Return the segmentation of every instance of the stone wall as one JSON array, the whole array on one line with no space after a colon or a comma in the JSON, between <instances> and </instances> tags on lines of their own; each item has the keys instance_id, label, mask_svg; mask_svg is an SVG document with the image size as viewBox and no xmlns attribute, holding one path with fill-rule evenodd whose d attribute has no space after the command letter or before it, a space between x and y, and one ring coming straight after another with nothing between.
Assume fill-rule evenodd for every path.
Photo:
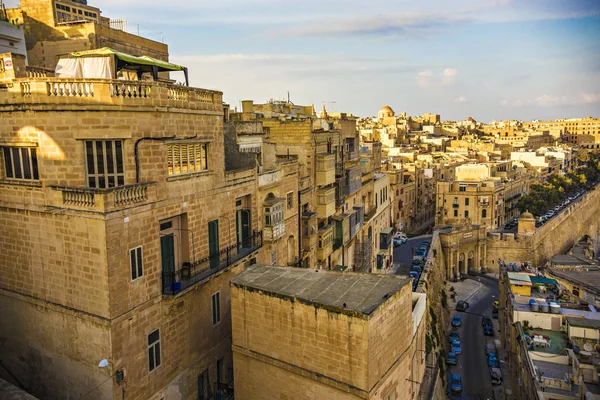
<instances>
[{"instance_id":1,"label":"stone wall","mask_svg":"<svg viewBox=\"0 0 600 400\"><path fill-rule=\"evenodd\" d=\"M598 216L600 212L600 189L596 188L572 203L549 221L535 230L535 234L510 234L488 233L487 246L487 267L497 270L498 266L497 262L499 258L507 261L531 262L535 265L541 265L555 255L565 253L585 235L596 238L600 227Z\"/></svg>"},{"instance_id":2,"label":"stone wall","mask_svg":"<svg viewBox=\"0 0 600 400\"><path fill-rule=\"evenodd\" d=\"M445 292L447 267L442 247L439 231L434 231L424 270L417 289L417 292L426 294L427 302L426 325L426 344L421 349L426 350L427 365L431 366L445 350L447 333L446 331L449 324L450 314L444 305L442 299L442 292ZM443 369L438 369L438 375L432 378L436 383L432 386L433 393L439 392L438 386L444 382L445 373ZM423 387L419 390L428 390L431 388Z\"/></svg>"}]
</instances>

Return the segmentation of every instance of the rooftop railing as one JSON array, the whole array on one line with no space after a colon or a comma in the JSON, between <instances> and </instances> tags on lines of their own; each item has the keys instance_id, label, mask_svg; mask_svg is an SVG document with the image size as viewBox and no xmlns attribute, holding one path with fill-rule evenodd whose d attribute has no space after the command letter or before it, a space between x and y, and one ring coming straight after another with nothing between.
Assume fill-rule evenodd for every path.
<instances>
[{"instance_id":1,"label":"rooftop railing","mask_svg":"<svg viewBox=\"0 0 600 400\"><path fill-rule=\"evenodd\" d=\"M0 105L25 104L34 105L38 103L46 104L51 101L55 105L59 104L82 105L170 107L222 112L222 96L221 92L151 81L132 81L108 79L64 78L43 77L22 78L13 80L13 85L9 85L6 92L0 94Z\"/></svg>"}]
</instances>

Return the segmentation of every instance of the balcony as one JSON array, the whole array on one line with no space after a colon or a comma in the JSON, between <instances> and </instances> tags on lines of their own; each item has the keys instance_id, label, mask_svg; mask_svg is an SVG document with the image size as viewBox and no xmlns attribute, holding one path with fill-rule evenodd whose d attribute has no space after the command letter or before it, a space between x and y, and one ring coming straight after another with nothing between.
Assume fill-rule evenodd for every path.
<instances>
[{"instance_id":1,"label":"balcony","mask_svg":"<svg viewBox=\"0 0 600 400\"><path fill-rule=\"evenodd\" d=\"M271 242L279 239L285 235L285 223L281 222L273 226L263 226L263 240Z\"/></svg>"},{"instance_id":2,"label":"balcony","mask_svg":"<svg viewBox=\"0 0 600 400\"><path fill-rule=\"evenodd\" d=\"M317 191L317 210L318 218L322 219L327 218L331 216L335 213L336 205L335 187L331 187L329 188L319 188Z\"/></svg>"},{"instance_id":3,"label":"balcony","mask_svg":"<svg viewBox=\"0 0 600 400\"><path fill-rule=\"evenodd\" d=\"M73 78L36 77L13 79L13 85L0 95L0 104L9 104L17 106L23 106L52 103L54 105L82 106L86 105L97 106L119 106L148 107L154 109L162 107L222 112L222 96L221 92L151 81L133 81L106 79Z\"/></svg>"},{"instance_id":4,"label":"balcony","mask_svg":"<svg viewBox=\"0 0 600 400\"><path fill-rule=\"evenodd\" d=\"M99 212L110 212L144 204L150 202L155 201L157 196L155 186L155 182L148 182L103 189L85 187L63 186L51 186L56 192L50 202L54 205L61 208Z\"/></svg>"},{"instance_id":5,"label":"balcony","mask_svg":"<svg viewBox=\"0 0 600 400\"><path fill-rule=\"evenodd\" d=\"M377 211L377 207L375 204L371 204L369 207L369 211L365 214L364 219L364 221L365 223L369 221L376 215Z\"/></svg>"},{"instance_id":6,"label":"balcony","mask_svg":"<svg viewBox=\"0 0 600 400\"><path fill-rule=\"evenodd\" d=\"M280 172L281 171L277 170L276 171L272 171L263 173L258 175L258 184L259 188L266 188L273 185L277 184L279 181Z\"/></svg>"},{"instance_id":7,"label":"balcony","mask_svg":"<svg viewBox=\"0 0 600 400\"><path fill-rule=\"evenodd\" d=\"M262 232L254 232L254 234L247 238L223 249L219 253L191 263L184 263L175 273L162 273L162 291L163 295L175 295L195 284L228 267L234 263L258 250L262 245Z\"/></svg>"},{"instance_id":8,"label":"balcony","mask_svg":"<svg viewBox=\"0 0 600 400\"><path fill-rule=\"evenodd\" d=\"M319 229L318 235L318 239L317 258L320 262L326 260L329 255L333 252L333 225L327 225Z\"/></svg>"},{"instance_id":9,"label":"balcony","mask_svg":"<svg viewBox=\"0 0 600 400\"><path fill-rule=\"evenodd\" d=\"M335 154L317 154L316 159L316 186L326 186L335 183Z\"/></svg>"},{"instance_id":10,"label":"balcony","mask_svg":"<svg viewBox=\"0 0 600 400\"><path fill-rule=\"evenodd\" d=\"M317 243L317 214L313 212L303 212L302 215L302 249L305 251L309 251L315 247Z\"/></svg>"}]
</instances>

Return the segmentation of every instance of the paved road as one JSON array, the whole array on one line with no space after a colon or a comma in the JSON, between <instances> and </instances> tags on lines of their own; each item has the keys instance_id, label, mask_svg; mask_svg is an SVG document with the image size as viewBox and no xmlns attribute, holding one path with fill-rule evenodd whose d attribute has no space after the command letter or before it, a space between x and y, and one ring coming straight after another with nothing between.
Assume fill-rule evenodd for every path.
<instances>
[{"instance_id":1,"label":"paved road","mask_svg":"<svg viewBox=\"0 0 600 400\"><path fill-rule=\"evenodd\" d=\"M496 279L482 275L471 277L477 279L482 283L482 287L468 300L469 307L466 313L460 313L462 320L462 327L458 328L463 349L457 366L452 366L450 371L454 373L458 372L463 380L463 396L459 399L482 400L493 399L492 390L493 390L485 353L485 344L489 341L498 339L499 332L496 320L494 320L495 337L484 336L481 324L481 315L491 316L491 303L498 298L498 283ZM452 315L456 314L454 310Z\"/></svg>"},{"instance_id":2,"label":"paved road","mask_svg":"<svg viewBox=\"0 0 600 400\"><path fill-rule=\"evenodd\" d=\"M394 264L401 264L394 273L400 275L408 275L412 267L412 259L413 257L412 248L415 247L418 249L422 242L427 241L431 241L432 235L423 235L413 238L411 238L405 243L400 246L394 248Z\"/></svg>"}]
</instances>

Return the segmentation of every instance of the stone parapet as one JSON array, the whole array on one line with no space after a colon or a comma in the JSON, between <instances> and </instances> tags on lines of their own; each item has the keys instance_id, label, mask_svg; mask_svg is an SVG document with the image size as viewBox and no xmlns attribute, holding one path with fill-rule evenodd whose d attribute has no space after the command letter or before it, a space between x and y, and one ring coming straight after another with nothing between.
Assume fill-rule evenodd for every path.
<instances>
[{"instance_id":1,"label":"stone parapet","mask_svg":"<svg viewBox=\"0 0 600 400\"><path fill-rule=\"evenodd\" d=\"M0 93L0 107L13 106L57 105L82 106L123 106L146 107L164 107L215 112L222 113L222 92L156 82L115 80L109 79L65 78L57 78L37 77L39 78L15 79L8 83L6 90Z\"/></svg>"}]
</instances>

